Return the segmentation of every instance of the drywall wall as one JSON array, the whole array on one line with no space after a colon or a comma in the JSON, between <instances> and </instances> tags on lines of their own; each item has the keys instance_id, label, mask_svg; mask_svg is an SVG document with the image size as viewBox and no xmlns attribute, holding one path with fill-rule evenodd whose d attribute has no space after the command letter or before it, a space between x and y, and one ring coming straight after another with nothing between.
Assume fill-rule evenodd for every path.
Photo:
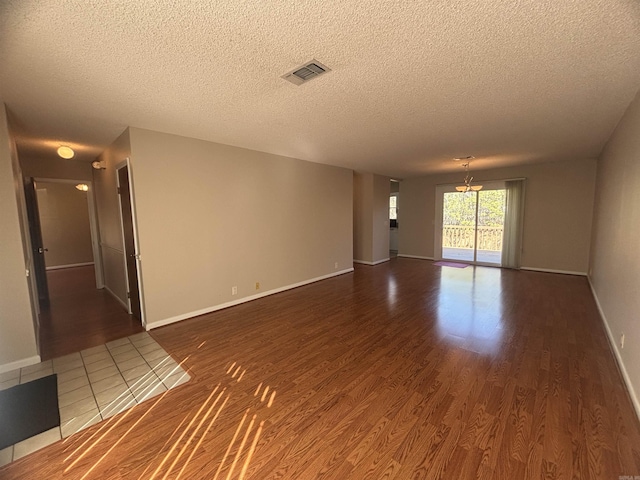
<instances>
[{"instance_id":1,"label":"drywall wall","mask_svg":"<svg viewBox=\"0 0 640 480\"><path fill-rule=\"evenodd\" d=\"M28 280L25 274L25 254L21 232L19 209L19 198L22 193L22 178L19 168L15 144L10 134L6 111L4 103L0 102L0 226L0 298L0 372L18 368L38 361L31 301L28 286Z\"/></svg>"},{"instance_id":2,"label":"drywall wall","mask_svg":"<svg viewBox=\"0 0 640 480\"><path fill-rule=\"evenodd\" d=\"M92 248L87 195L90 193L76 189L74 184L53 182L36 182L36 188L43 243L46 249L45 256L45 261L47 268L61 267L71 265L93 263L93 253Z\"/></svg>"},{"instance_id":3,"label":"drywall wall","mask_svg":"<svg viewBox=\"0 0 640 480\"><path fill-rule=\"evenodd\" d=\"M373 218L372 214L373 206L373 174L353 171L353 190L354 194L353 207L353 222L354 226L353 237L353 251L354 261L359 262L365 262L369 263L373 262Z\"/></svg>"},{"instance_id":4,"label":"drywall wall","mask_svg":"<svg viewBox=\"0 0 640 480\"><path fill-rule=\"evenodd\" d=\"M42 158L21 156L20 161L22 172L25 177L31 177L51 179L68 179L90 181L92 180L92 168L90 163L78 161L73 159L69 160L56 157Z\"/></svg>"},{"instance_id":5,"label":"drywall wall","mask_svg":"<svg viewBox=\"0 0 640 480\"><path fill-rule=\"evenodd\" d=\"M529 165L472 172L475 184L484 181L524 177L526 181L522 261L522 267L546 270L586 274L588 269L595 183L596 160L581 160ZM460 183L464 175L462 169L460 174L435 175L402 180L402 194L399 200L399 254L430 258L434 258L435 185Z\"/></svg>"},{"instance_id":6,"label":"drywall wall","mask_svg":"<svg viewBox=\"0 0 640 480\"><path fill-rule=\"evenodd\" d=\"M354 235L353 239L354 247L354 261L359 263L376 264L389 259L389 209L390 179L386 177L366 172L354 172Z\"/></svg>"},{"instance_id":7,"label":"drywall wall","mask_svg":"<svg viewBox=\"0 0 640 480\"><path fill-rule=\"evenodd\" d=\"M389 209L390 187L390 181L389 177L377 175L373 175L373 209L372 213L373 219L373 260L375 264L389 259L389 246L390 232Z\"/></svg>"},{"instance_id":8,"label":"drywall wall","mask_svg":"<svg viewBox=\"0 0 640 480\"><path fill-rule=\"evenodd\" d=\"M128 304L127 295L126 275L124 264L124 252L117 186L116 167L130 156L131 151L128 128L100 155L99 160L103 161L107 168L99 170L93 170L93 182L100 236L100 249L102 257L104 281L105 288L109 291L123 304Z\"/></svg>"},{"instance_id":9,"label":"drywall wall","mask_svg":"<svg viewBox=\"0 0 640 480\"><path fill-rule=\"evenodd\" d=\"M137 218L146 321L150 328L260 294L350 270L353 258L353 179L351 170L308 162L194 139L130 127L131 153L131 170ZM232 286L237 286L238 295L232 295Z\"/></svg>"},{"instance_id":10,"label":"drywall wall","mask_svg":"<svg viewBox=\"0 0 640 480\"><path fill-rule=\"evenodd\" d=\"M640 235L640 97L638 94L628 109L605 148L598 162L590 279L594 293L606 323L616 353L635 404L636 410L640 416L640 296L640 256L638 248ZM625 334L625 348L620 348L619 343L621 334Z\"/></svg>"}]
</instances>

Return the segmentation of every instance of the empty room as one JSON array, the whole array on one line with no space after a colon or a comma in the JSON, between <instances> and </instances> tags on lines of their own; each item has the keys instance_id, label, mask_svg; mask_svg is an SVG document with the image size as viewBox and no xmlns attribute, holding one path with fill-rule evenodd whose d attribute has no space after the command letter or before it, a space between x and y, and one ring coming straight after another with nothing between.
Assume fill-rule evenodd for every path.
<instances>
[{"instance_id":1,"label":"empty room","mask_svg":"<svg viewBox=\"0 0 640 480\"><path fill-rule=\"evenodd\" d=\"M0 479L36 479L640 479L640 3L632 1L422 2L242 2L238 1L70 2L8 0L0 4Z\"/></svg>"}]
</instances>

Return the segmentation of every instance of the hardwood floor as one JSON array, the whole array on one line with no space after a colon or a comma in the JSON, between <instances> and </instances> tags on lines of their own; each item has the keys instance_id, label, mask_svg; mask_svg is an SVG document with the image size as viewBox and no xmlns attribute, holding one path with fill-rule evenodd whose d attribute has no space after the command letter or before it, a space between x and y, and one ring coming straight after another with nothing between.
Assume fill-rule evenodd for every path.
<instances>
[{"instance_id":1,"label":"hardwood floor","mask_svg":"<svg viewBox=\"0 0 640 480\"><path fill-rule=\"evenodd\" d=\"M105 290L96 290L94 266L84 266L72 268L47 271L47 278L49 286L50 306L40 312L40 354L43 361L54 358L95 346L117 339L125 337L144 330L139 321L127 313L123 306L119 303Z\"/></svg>"},{"instance_id":2,"label":"hardwood floor","mask_svg":"<svg viewBox=\"0 0 640 480\"><path fill-rule=\"evenodd\" d=\"M152 331L152 336L187 367L193 378L189 383L0 469L0 478L51 479L63 478L138 479L378 479L617 479L622 475L640 475L640 426L622 382L586 280L580 277L476 267L462 269L434 266L432 262L400 258L375 267L357 266L355 272Z\"/></svg>"}]
</instances>

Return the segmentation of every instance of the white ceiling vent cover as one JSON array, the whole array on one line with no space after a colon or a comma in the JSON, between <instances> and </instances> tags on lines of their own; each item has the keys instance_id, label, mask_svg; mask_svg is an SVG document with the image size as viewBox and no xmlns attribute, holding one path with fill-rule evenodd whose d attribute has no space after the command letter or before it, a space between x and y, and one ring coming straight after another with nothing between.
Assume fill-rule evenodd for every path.
<instances>
[{"instance_id":1,"label":"white ceiling vent cover","mask_svg":"<svg viewBox=\"0 0 640 480\"><path fill-rule=\"evenodd\" d=\"M314 59L302 65L289 72L281 77L282 78L296 85L300 85L332 70L318 61Z\"/></svg>"}]
</instances>

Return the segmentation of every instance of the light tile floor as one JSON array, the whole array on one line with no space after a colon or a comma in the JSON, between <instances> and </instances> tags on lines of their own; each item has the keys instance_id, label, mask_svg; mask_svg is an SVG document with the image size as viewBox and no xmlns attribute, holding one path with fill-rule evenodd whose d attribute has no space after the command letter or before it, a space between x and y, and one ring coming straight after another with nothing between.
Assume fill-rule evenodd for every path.
<instances>
[{"instance_id":1,"label":"light tile floor","mask_svg":"<svg viewBox=\"0 0 640 480\"><path fill-rule=\"evenodd\" d=\"M61 425L0 451L0 466L4 465L130 408L135 405L188 381L190 377L174 359L146 332L138 334L76 353L12 371L0 374L0 390L56 373L58 384L58 395Z\"/></svg>"}]
</instances>

